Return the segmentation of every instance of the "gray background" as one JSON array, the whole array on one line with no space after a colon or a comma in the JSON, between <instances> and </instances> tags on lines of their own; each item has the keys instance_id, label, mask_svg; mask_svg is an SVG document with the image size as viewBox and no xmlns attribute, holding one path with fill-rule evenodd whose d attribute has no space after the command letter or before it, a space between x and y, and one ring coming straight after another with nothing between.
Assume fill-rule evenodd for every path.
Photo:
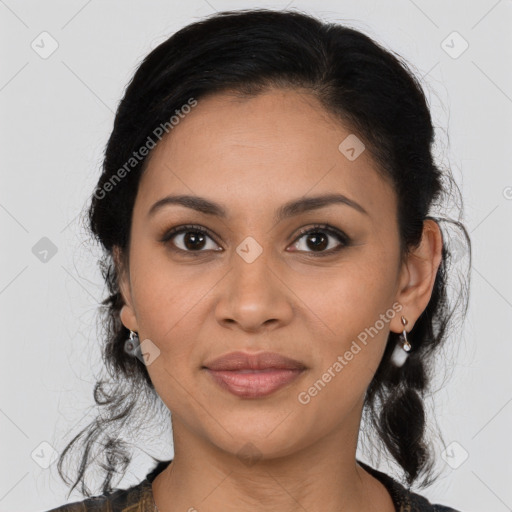
<instances>
[{"instance_id":1,"label":"gray background","mask_svg":"<svg viewBox=\"0 0 512 512\"><path fill-rule=\"evenodd\" d=\"M447 367L448 379L439 381L433 417L442 430L444 442L436 445L442 476L430 489L419 491L431 499L465 511L512 511L511 428L512 424L511 343L512 274L510 269L512 204L511 139L512 88L511 1L346 1L238 2L223 0L192 0L187 2L74 0L70 1L0 0L1 67L0 72L1 150L0 224L2 232L0 299L3 355L1 377L0 424L1 440L0 511L41 511L64 504L66 490L52 461L52 449L60 450L94 414L91 388L101 366L95 308L106 292L96 262L99 252L87 237L80 216L98 177L104 145L111 130L115 108L139 61L174 31L217 10L261 7L298 9L358 28L404 57L423 80L436 125L438 162L450 166L463 192L466 211L465 220L474 244L470 311L464 328L453 334L438 361ZM173 456L167 437L156 443L148 432L146 441L138 440L134 461L120 487L132 485L144 477L151 463L144 451L166 458ZM381 460L380 469L394 473L396 468ZM69 500L81 499L76 493Z\"/></svg>"}]
</instances>

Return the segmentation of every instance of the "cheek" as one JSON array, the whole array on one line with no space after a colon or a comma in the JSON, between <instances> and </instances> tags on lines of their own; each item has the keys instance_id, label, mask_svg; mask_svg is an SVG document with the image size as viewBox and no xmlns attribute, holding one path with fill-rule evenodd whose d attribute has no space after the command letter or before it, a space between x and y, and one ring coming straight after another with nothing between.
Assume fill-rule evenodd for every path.
<instances>
[{"instance_id":1,"label":"cheek","mask_svg":"<svg viewBox=\"0 0 512 512\"><path fill-rule=\"evenodd\" d=\"M175 331L184 329L189 324L193 323L194 317L200 309L201 300L216 281L193 263L180 265L172 262L170 257L160 248L149 245L145 248L139 248L138 252L134 252L132 270L133 274L132 285L137 316L142 330L147 337L154 337L157 341L162 342L172 336Z\"/></svg>"},{"instance_id":2,"label":"cheek","mask_svg":"<svg viewBox=\"0 0 512 512\"><path fill-rule=\"evenodd\" d=\"M148 368L151 379L164 360L166 369L173 362L185 359L187 348L191 345L179 341L187 337L185 331L195 312L193 306L200 299L199 290L195 287L187 287L181 282L179 273L173 272L159 260L159 256L153 257L141 251L139 246L139 251L133 254L131 269L132 275L132 294L138 322L140 340L149 339L158 348L159 356Z\"/></svg>"},{"instance_id":3,"label":"cheek","mask_svg":"<svg viewBox=\"0 0 512 512\"><path fill-rule=\"evenodd\" d=\"M304 275L293 284L298 296L303 300L304 316L309 309L308 317L314 324L320 326L326 335L328 340L335 342L342 342L352 337L356 337L374 324L392 305L394 293L395 277L388 269L392 267L391 263L386 265L386 260L377 261L374 257L366 259L354 257L333 268L311 271L308 275Z\"/></svg>"},{"instance_id":4,"label":"cheek","mask_svg":"<svg viewBox=\"0 0 512 512\"><path fill-rule=\"evenodd\" d=\"M320 380L319 386L326 384L319 402L344 396L351 405L364 393L378 367L384 352L390 328L390 321L398 314L394 298L394 276L388 269L393 268L391 260L373 255L367 259L362 258L357 261L348 261L334 271L310 277L310 282L302 281L301 288L297 293L300 297L306 297L303 315L309 319L308 335L315 342L318 358L310 383Z\"/></svg>"},{"instance_id":5,"label":"cheek","mask_svg":"<svg viewBox=\"0 0 512 512\"><path fill-rule=\"evenodd\" d=\"M322 336L319 331L309 328L309 338L316 340L317 360L311 374L299 391L297 399L307 416L315 418L316 425L333 426L348 415L358 404L362 403L367 389L380 363L388 337L390 321L397 313L391 306L389 289L383 279L379 280L369 275L363 276L354 270L339 277L323 294L318 291L311 296L310 308L314 311L310 321L318 323L314 317L322 318Z\"/></svg>"},{"instance_id":6,"label":"cheek","mask_svg":"<svg viewBox=\"0 0 512 512\"><path fill-rule=\"evenodd\" d=\"M183 410L190 406L190 396L196 396L194 369L194 364L197 359L195 341L198 337L198 328L203 324L199 317L201 300L207 290L202 290L201 285L191 284L189 280L184 280L178 273L169 271L169 267L165 268L155 264L145 271L145 277L133 286L140 334L154 343L158 356L146 367L156 391L168 408L172 410Z\"/></svg>"}]
</instances>

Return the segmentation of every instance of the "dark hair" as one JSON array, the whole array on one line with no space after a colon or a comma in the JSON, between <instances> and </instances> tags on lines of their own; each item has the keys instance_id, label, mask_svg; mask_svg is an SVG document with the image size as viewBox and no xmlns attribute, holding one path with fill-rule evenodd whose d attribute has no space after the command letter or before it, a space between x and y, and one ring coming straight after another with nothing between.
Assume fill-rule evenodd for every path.
<instances>
[{"instance_id":1,"label":"dark hair","mask_svg":"<svg viewBox=\"0 0 512 512\"><path fill-rule=\"evenodd\" d=\"M72 439L61 454L58 463L59 473L66 483L72 483L62 472L63 461L77 445L81 448L81 461L70 492L80 483L82 495L91 495L85 484L85 471L96 458L104 473L103 492L110 492L114 474L123 475L131 459L128 443L119 439L122 429L132 422L137 406L158 406L159 400L143 362L124 351L129 332L122 324L119 315L123 303L118 284L119 269L113 257L114 247L120 247L123 265L128 265L131 219L139 181L148 161L137 153L163 127L169 131L171 117L185 105L214 93L230 91L249 96L274 88L292 88L310 91L325 108L362 140L376 163L379 171L394 187L398 201L398 218L402 258L420 242L424 220L429 219L457 228L463 233L455 252L450 251L444 228L442 258L429 303L409 334L413 350L402 368L390 365L390 355L400 336L391 331L382 360L366 393L364 417L378 434L379 440L401 467L409 486L424 474L423 486L430 485L434 461L426 434L425 398L433 377L433 356L445 339L454 313L460 305L466 315L469 279L459 279L459 292L452 301L448 300L448 275L463 252L471 258L471 241L461 221L431 216L433 208L442 205L443 196L458 190L449 169L441 170L433 160L434 129L426 98L418 80L400 56L387 50L359 31L337 23L326 23L300 12L257 9L221 12L184 27L146 56L130 82L118 107L112 132L106 147L102 173L92 197L88 215L89 227L104 251L100 264L110 294L102 303L105 340L102 353L106 367L113 378L111 389L103 379L96 383L94 397L100 411L97 418ZM142 400L141 393L146 393L151 398Z\"/></svg>"}]
</instances>

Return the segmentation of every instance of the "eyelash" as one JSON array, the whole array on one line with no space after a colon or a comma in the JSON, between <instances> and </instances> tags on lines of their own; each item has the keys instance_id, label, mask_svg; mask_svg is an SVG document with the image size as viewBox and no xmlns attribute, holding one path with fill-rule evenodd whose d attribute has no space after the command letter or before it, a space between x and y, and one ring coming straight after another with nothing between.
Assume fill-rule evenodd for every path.
<instances>
[{"instance_id":1,"label":"eyelash","mask_svg":"<svg viewBox=\"0 0 512 512\"><path fill-rule=\"evenodd\" d=\"M293 244L297 243L302 238L309 233L323 232L327 233L335 237L342 244L338 248L320 252L306 252L306 254L316 257L330 256L351 245L351 240L347 235L338 229L326 224L314 224L311 228L305 229L301 229L299 235L294 239ZM197 225L190 224L175 227L165 232L160 241L166 246L174 236L184 233L191 232L206 235L216 243L215 238L207 229ZM187 251L175 247L171 247L172 250L178 252L195 256L199 256L205 250L193 251ZM305 251L296 251L300 253Z\"/></svg>"}]
</instances>

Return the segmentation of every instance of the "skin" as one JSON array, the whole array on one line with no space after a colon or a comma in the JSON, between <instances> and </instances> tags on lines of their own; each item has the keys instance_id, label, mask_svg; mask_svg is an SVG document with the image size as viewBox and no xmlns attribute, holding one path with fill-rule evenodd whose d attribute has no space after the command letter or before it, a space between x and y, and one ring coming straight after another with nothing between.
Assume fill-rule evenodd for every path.
<instances>
[{"instance_id":1,"label":"skin","mask_svg":"<svg viewBox=\"0 0 512 512\"><path fill-rule=\"evenodd\" d=\"M204 99L155 147L139 186L132 219L129 266L123 266L120 252L115 251L124 302L121 317L124 326L138 332L141 341L148 339L161 353L146 367L157 392L172 414L175 456L172 464L153 481L153 492L159 511L259 511L263 509L285 511L394 511L391 498L384 486L356 463L356 449L364 396L382 357L390 330L402 333L400 315L406 316L408 333L429 302L441 257L442 239L437 223L425 220L422 243L400 264L396 196L391 184L380 176L367 150L351 162L337 148L351 132L321 107L316 98L304 91L280 89L244 99L224 92ZM240 398L220 388L201 367L206 361L235 350L251 352L272 351L301 361L308 368L298 379L269 396L256 399ZM298 394L313 385L364 330L374 325L381 315L393 309L393 304L403 307L306 406L298 401ZM368 215L340 203L275 222L274 211L287 201L334 192L344 194L361 205ZM229 215L223 220L179 205L167 205L148 218L148 211L155 202L171 193L203 196L222 205ZM346 233L353 242L327 257L314 255L341 246L336 237L320 229L329 245L319 249L298 229L311 227L316 223L326 223ZM186 246L183 233L163 243L159 237L171 228L185 224L198 224L216 235ZM235 251L248 235L257 241L263 252L250 264ZM251 446L256 460L247 465L236 453Z\"/></svg>"}]
</instances>

